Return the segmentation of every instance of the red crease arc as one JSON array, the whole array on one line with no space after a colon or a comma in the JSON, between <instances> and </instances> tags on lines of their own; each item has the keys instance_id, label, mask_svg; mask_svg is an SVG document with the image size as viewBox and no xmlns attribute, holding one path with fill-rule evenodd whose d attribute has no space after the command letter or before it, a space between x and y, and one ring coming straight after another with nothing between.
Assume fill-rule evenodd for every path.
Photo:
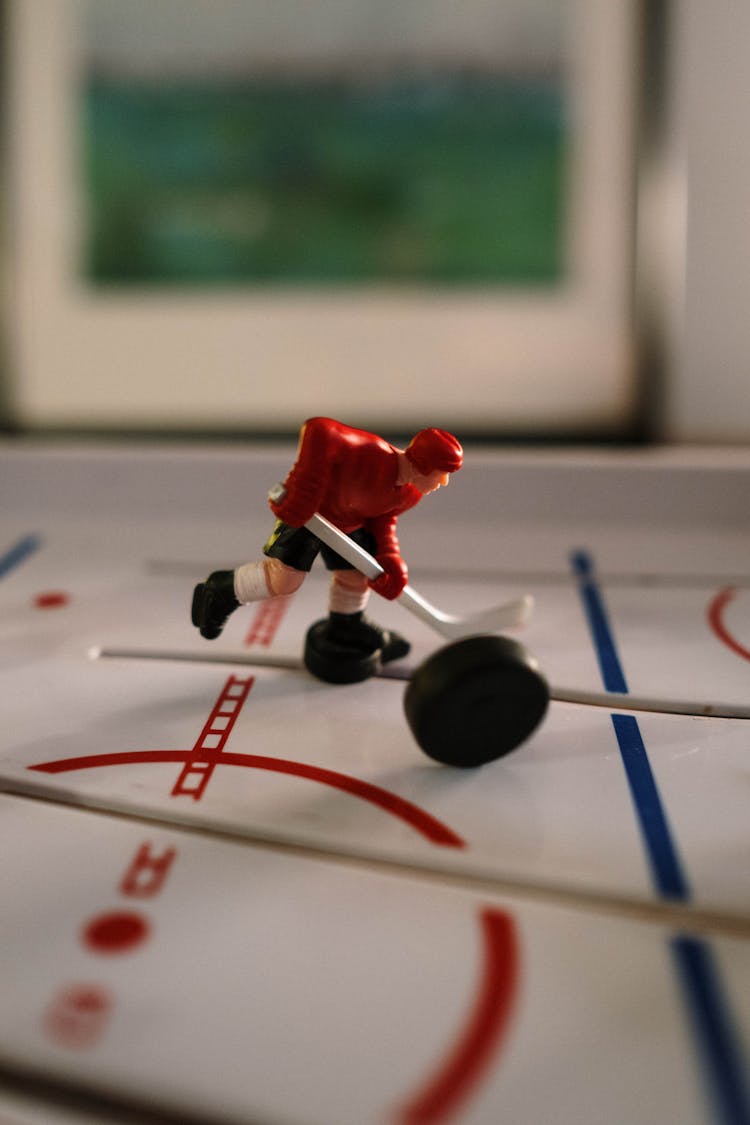
<instances>
[{"instance_id":1,"label":"red crease arc","mask_svg":"<svg viewBox=\"0 0 750 1125\"><path fill-rule=\"evenodd\" d=\"M724 612L726 608L736 595L736 588L730 587L719 591L709 604L707 615L709 626L718 639L731 650L744 659L750 661L750 650L744 646L731 634L724 621Z\"/></svg>"},{"instance_id":2,"label":"red crease arc","mask_svg":"<svg viewBox=\"0 0 750 1125\"><path fill-rule=\"evenodd\" d=\"M427 1080L418 1093L396 1113L395 1125L438 1125L449 1120L469 1098L486 1072L507 1033L517 996L520 966L519 948L514 922L506 912L487 908L480 913L480 921L483 943L483 960L474 1003L462 1031L434 1075Z\"/></svg>"},{"instance_id":3,"label":"red crease arc","mask_svg":"<svg viewBox=\"0 0 750 1125\"><path fill-rule=\"evenodd\" d=\"M156 751L131 751L63 759L31 766L31 770L54 774L99 767L143 763L178 762L182 763L199 761L211 765L224 765L258 769L295 776L322 784L363 800L402 820L436 846L465 848L465 841L447 826L419 807L389 791L362 780L324 768L297 762L264 756L202 750L198 756L191 751L169 750Z\"/></svg>"}]
</instances>

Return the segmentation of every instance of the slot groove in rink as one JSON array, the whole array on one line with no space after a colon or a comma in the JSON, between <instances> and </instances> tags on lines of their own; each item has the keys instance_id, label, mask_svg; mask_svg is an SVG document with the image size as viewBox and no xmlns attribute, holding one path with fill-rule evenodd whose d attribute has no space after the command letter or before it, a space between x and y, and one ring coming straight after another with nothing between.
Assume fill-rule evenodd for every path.
<instances>
[{"instance_id":1,"label":"slot groove in rink","mask_svg":"<svg viewBox=\"0 0 750 1125\"><path fill-rule=\"evenodd\" d=\"M298 840L285 833L249 827L245 824L214 820L205 814L186 810L160 809L152 811L122 799L112 799L89 793L83 795L41 780L30 783L21 778L0 777L0 791L16 798L73 808L91 815L113 817L133 823L162 825L172 830L232 841L240 845L264 848L275 852L373 870L410 879L418 879L503 898L511 896L524 900L649 923L683 933L750 939L750 913L702 907L663 899L652 900L600 890L493 873L467 862L465 852L460 862L452 863L443 852L439 865L427 858L398 858L352 842L328 844L324 841Z\"/></svg>"},{"instance_id":2,"label":"slot groove in rink","mask_svg":"<svg viewBox=\"0 0 750 1125\"><path fill-rule=\"evenodd\" d=\"M683 715L693 717L750 720L750 705L733 702L688 701L659 697L648 697L616 692L597 692L552 685L550 689L551 701L580 705L600 707L616 711ZM286 670L307 674L301 659L269 653L207 653L185 650L166 650L94 646L88 650L89 659L137 660L213 664ZM387 666L378 673L380 678L404 681L410 678L413 670L407 666L399 668Z\"/></svg>"}]
</instances>

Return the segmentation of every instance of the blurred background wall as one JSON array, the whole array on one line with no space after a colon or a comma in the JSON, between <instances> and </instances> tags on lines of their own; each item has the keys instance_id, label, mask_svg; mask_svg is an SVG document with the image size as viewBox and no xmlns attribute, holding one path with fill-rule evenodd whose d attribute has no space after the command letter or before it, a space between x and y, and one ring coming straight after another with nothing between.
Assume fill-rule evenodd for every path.
<instances>
[{"instance_id":1,"label":"blurred background wall","mask_svg":"<svg viewBox=\"0 0 750 1125\"><path fill-rule=\"evenodd\" d=\"M673 332L663 425L665 435L676 439L744 442L750 439L750 150L748 139L747 107L750 102L750 6L725 0L707 6L698 0L673 0L674 14L673 74L674 126L684 153L687 184L687 217L684 240L684 283L682 314Z\"/></svg>"},{"instance_id":2,"label":"blurred background wall","mask_svg":"<svg viewBox=\"0 0 750 1125\"><path fill-rule=\"evenodd\" d=\"M605 5L588 0L473 0L469 3L281 2L266 9L237 0L115 4L113 0L5 0L3 12L3 319L0 418L25 432L286 433L310 413L325 412L399 431L427 419L492 439L744 441L750 433L747 206L750 166L742 109L747 89L742 45L750 42L750 14L723 0L708 10L696 0L661 0Z\"/></svg>"}]
</instances>

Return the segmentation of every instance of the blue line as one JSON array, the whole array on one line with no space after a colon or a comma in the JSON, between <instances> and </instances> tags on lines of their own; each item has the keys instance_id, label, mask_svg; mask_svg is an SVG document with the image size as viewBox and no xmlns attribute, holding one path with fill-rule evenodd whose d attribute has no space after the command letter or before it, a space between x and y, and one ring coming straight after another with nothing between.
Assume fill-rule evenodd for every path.
<instances>
[{"instance_id":1,"label":"blue line","mask_svg":"<svg viewBox=\"0 0 750 1125\"><path fill-rule=\"evenodd\" d=\"M571 555L571 563L579 581L579 589L592 635L605 689L611 692L628 693L628 687L615 645L604 604L594 578L593 564L589 555L581 550Z\"/></svg>"},{"instance_id":2,"label":"blue line","mask_svg":"<svg viewBox=\"0 0 750 1125\"><path fill-rule=\"evenodd\" d=\"M612 715L613 724L656 886L664 896L685 900L689 898L688 881L682 869L636 718L632 716ZM626 694L628 689L601 593L595 581L593 562L587 553L578 550L570 560L579 579L579 588L602 673L602 679L607 690Z\"/></svg>"},{"instance_id":3,"label":"blue line","mask_svg":"<svg viewBox=\"0 0 750 1125\"><path fill-rule=\"evenodd\" d=\"M750 1098L736 1029L731 1020L728 1005L711 949L706 942L682 936L672 939L671 943L683 984L683 993L686 999L695 1034L702 1047L704 1060L709 1063L712 1089L720 1119L726 1125L747 1125L750 1120Z\"/></svg>"},{"instance_id":4,"label":"blue line","mask_svg":"<svg viewBox=\"0 0 750 1125\"><path fill-rule=\"evenodd\" d=\"M732 1021L728 1003L708 942L680 936L672 940L671 944L685 998L717 1111L724 1125L750 1125L750 1106L744 1079L744 1068L738 1037ZM689 884L680 863L637 720L634 716L613 713L611 717L656 886L662 896L685 901L690 898ZM571 557L571 564L579 582L579 589L600 666L603 682L608 691L627 693L627 685L600 590L596 584L592 559L585 551L577 551Z\"/></svg>"},{"instance_id":5,"label":"blue line","mask_svg":"<svg viewBox=\"0 0 750 1125\"><path fill-rule=\"evenodd\" d=\"M4 577L23 562L30 555L41 547L41 537L31 533L20 540L4 554L0 556L0 578Z\"/></svg>"},{"instance_id":6,"label":"blue line","mask_svg":"<svg viewBox=\"0 0 750 1125\"><path fill-rule=\"evenodd\" d=\"M640 827L644 837L654 881L662 897L684 901L691 897L687 880L679 860L642 737L637 719L631 715L612 714L611 717L632 797L637 811Z\"/></svg>"}]
</instances>

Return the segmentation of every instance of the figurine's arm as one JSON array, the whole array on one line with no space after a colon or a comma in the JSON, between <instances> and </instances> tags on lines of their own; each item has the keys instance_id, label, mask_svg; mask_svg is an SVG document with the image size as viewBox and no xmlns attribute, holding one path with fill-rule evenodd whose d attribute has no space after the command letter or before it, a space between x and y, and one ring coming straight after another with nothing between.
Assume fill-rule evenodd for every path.
<instances>
[{"instance_id":1,"label":"figurine's arm","mask_svg":"<svg viewBox=\"0 0 750 1125\"><path fill-rule=\"evenodd\" d=\"M396 514L388 514L370 520L368 525L377 542L376 560L383 569L384 573L376 579L370 580L369 584L374 591L389 600L396 600L408 582L408 568L401 556L396 530L397 518Z\"/></svg>"},{"instance_id":2,"label":"figurine's arm","mask_svg":"<svg viewBox=\"0 0 750 1125\"><path fill-rule=\"evenodd\" d=\"M318 509L330 481L333 459L332 454L336 444L336 423L327 418L313 418L306 421L301 430L296 462L285 481L283 500L268 502L277 518L293 527L302 527Z\"/></svg>"}]
</instances>

